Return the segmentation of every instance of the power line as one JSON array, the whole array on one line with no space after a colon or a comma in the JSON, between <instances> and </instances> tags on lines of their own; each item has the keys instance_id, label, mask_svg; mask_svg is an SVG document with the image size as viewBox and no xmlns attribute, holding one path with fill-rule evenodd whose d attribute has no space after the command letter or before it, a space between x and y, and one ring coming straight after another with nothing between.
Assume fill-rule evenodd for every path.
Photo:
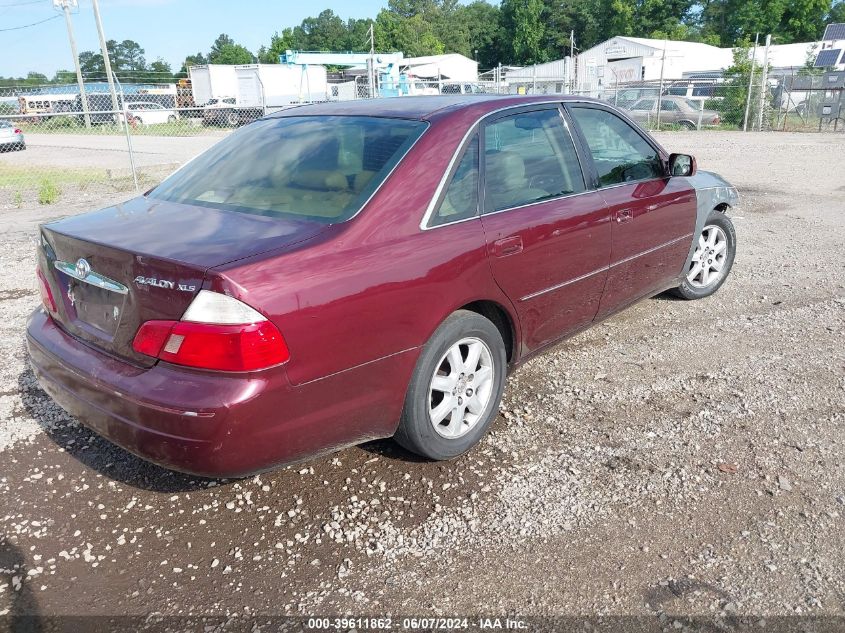
<instances>
[{"instance_id":1,"label":"power line","mask_svg":"<svg viewBox=\"0 0 845 633\"><path fill-rule=\"evenodd\" d=\"M35 26L49 21L61 17L61 15L55 15L40 21L29 24L16 27L6 28L0 29L0 32L5 32L19 30Z\"/></svg>"}]
</instances>

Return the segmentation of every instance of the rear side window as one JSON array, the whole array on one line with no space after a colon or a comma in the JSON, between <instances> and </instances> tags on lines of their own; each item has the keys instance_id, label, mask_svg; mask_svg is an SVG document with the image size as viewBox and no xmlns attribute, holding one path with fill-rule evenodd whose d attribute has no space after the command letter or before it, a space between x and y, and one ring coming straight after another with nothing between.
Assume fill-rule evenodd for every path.
<instances>
[{"instance_id":1,"label":"rear side window","mask_svg":"<svg viewBox=\"0 0 845 633\"><path fill-rule=\"evenodd\" d=\"M357 212L425 129L428 124L418 121L371 117L322 116L294 116L258 121L230 135L167 179L149 194L151 198L255 214L294 216L330 223L345 221Z\"/></svg>"},{"instance_id":2,"label":"rear side window","mask_svg":"<svg viewBox=\"0 0 845 633\"><path fill-rule=\"evenodd\" d=\"M431 219L429 226L435 226L469 218L478 214L479 143L477 134L467 145L465 152L453 175L437 208Z\"/></svg>"},{"instance_id":3,"label":"rear side window","mask_svg":"<svg viewBox=\"0 0 845 633\"><path fill-rule=\"evenodd\" d=\"M656 150L628 123L611 112L594 108L572 107L572 114L578 124L589 147L599 178L599 185L604 187L622 183L663 177L664 173L662 162Z\"/></svg>"},{"instance_id":4,"label":"rear side window","mask_svg":"<svg viewBox=\"0 0 845 633\"><path fill-rule=\"evenodd\" d=\"M671 101L661 101L661 111L679 111L679 106L675 102Z\"/></svg>"},{"instance_id":5,"label":"rear side window","mask_svg":"<svg viewBox=\"0 0 845 633\"><path fill-rule=\"evenodd\" d=\"M485 210L491 212L541 201L565 195L585 191L585 185L573 142L557 109L520 113L497 120L485 127Z\"/></svg>"},{"instance_id":6,"label":"rear side window","mask_svg":"<svg viewBox=\"0 0 845 633\"><path fill-rule=\"evenodd\" d=\"M649 111L653 109L655 104L654 100L649 99L647 100L642 100L635 104L631 109L638 111Z\"/></svg>"}]
</instances>

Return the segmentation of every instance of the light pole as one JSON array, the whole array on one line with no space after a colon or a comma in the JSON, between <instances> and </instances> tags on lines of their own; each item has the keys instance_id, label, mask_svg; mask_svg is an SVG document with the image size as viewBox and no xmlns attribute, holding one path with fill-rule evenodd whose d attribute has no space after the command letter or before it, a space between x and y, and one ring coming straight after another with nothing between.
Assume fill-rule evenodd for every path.
<instances>
[{"instance_id":1,"label":"light pole","mask_svg":"<svg viewBox=\"0 0 845 633\"><path fill-rule=\"evenodd\" d=\"M668 40L664 40L663 51L661 62L660 78L658 99L657 100L656 127L658 131L660 128L660 123L662 103L662 98L664 79L664 73L666 54L666 49L668 44Z\"/></svg>"},{"instance_id":2,"label":"light pole","mask_svg":"<svg viewBox=\"0 0 845 633\"><path fill-rule=\"evenodd\" d=\"M72 25L70 14L70 6L76 8L78 4L77 0L53 0L54 8L63 10L67 27L69 40L76 71L78 87L79 88L85 125L89 129L91 125L88 103L86 94L75 40Z\"/></svg>"},{"instance_id":3,"label":"light pole","mask_svg":"<svg viewBox=\"0 0 845 633\"><path fill-rule=\"evenodd\" d=\"M115 113L120 109L115 88L109 56L100 13L98 0L92 0L93 9L101 48L101 52L104 62L104 67L110 91L112 104L112 109Z\"/></svg>"}]
</instances>

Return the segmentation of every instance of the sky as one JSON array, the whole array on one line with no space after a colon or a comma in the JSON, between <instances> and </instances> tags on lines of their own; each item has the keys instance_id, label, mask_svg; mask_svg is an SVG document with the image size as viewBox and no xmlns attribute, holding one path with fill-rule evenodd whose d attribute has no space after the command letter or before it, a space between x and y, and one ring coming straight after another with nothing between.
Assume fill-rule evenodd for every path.
<instances>
[{"instance_id":1,"label":"sky","mask_svg":"<svg viewBox=\"0 0 845 633\"><path fill-rule=\"evenodd\" d=\"M148 63L160 58L170 63L174 71L178 71L187 54L206 53L219 33L227 33L238 43L255 52L262 44L268 45L274 32L300 24L303 19L328 7L344 19L375 17L379 10L387 5L387 0L324 0L315 2L283 0L100 0L100 9L106 38L119 41L130 39L137 41L144 49ZM24 76L30 71L40 72L51 78L58 69L73 70L73 61L65 23L60 11L53 9L53 0L0 0L0 76ZM71 12L78 51L100 51L91 0L79 0L79 6ZM46 19L50 20L28 28L5 31Z\"/></svg>"}]
</instances>

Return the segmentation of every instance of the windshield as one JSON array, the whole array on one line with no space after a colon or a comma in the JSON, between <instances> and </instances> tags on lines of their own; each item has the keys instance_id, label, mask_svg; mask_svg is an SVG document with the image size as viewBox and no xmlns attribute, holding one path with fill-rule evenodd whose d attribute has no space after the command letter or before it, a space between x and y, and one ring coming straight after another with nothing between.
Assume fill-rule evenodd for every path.
<instances>
[{"instance_id":1,"label":"windshield","mask_svg":"<svg viewBox=\"0 0 845 633\"><path fill-rule=\"evenodd\" d=\"M338 116L294 116L258 121L233 133L168 178L148 195L152 198L169 201L264 215L295 216L329 223L347 220L360 209L427 126L425 122L387 118Z\"/></svg>"}]
</instances>

